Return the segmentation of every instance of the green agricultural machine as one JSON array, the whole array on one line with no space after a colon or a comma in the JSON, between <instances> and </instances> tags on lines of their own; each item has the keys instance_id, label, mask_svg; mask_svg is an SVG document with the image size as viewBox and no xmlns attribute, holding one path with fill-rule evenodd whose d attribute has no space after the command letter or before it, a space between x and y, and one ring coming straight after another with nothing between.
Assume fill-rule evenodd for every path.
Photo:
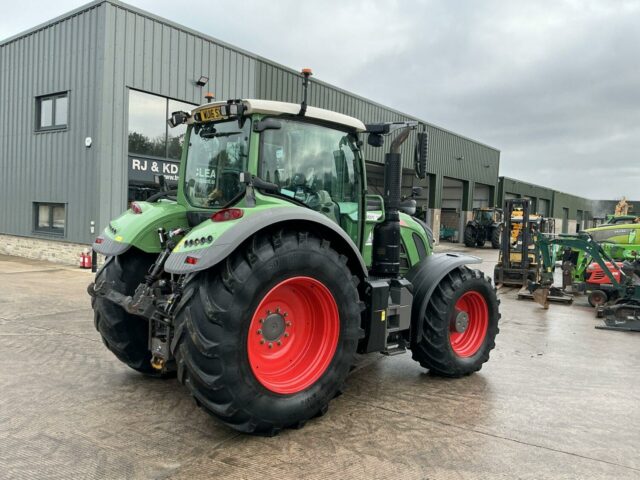
<instances>
[{"instance_id":1,"label":"green agricultural machine","mask_svg":"<svg viewBox=\"0 0 640 480\"><path fill-rule=\"evenodd\" d=\"M487 241L490 241L492 248L499 249L501 245L502 232L504 228L504 224L502 216L502 209L498 208L474 208L472 218L465 227L463 236L465 246L472 248L475 247L483 247Z\"/></svg>"},{"instance_id":2,"label":"green agricultural machine","mask_svg":"<svg viewBox=\"0 0 640 480\"><path fill-rule=\"evenodd\" d=\"M310 72L303 72L304 100L299 104L260 100L234 100L207 103L189 112L173 112L169 125L187 124L177 190L161 192L144 202L135 202L96 238L93 248L108 258L87 290L92 297L96 326L109 350L132 369L155 377L177 376L204 410L239 431L272 436L285 428L299 428L309 419L324 414L331 399L340 393L357 353L381 352L390 355L410 350L414 359L437 376L460 377L479 370L489 357L498 330L499 302L489 278L466 265L481 262L478 258L453 253L432 254L426 226L401 211L401 145L415 136L415 174L424 179L427 161L427 135L416 122L392 122L365 125L355 118L306 105ZM361 151L364 137L371 146L382 148L387 137L391 140L385 163L384 196L367 194L365 164Z\"/></svg>"}]
</instances>

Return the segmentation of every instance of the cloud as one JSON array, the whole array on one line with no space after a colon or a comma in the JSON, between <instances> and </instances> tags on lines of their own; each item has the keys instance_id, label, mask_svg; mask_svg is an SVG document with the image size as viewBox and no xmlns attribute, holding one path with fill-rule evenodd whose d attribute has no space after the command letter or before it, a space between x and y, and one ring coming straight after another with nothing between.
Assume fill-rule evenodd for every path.
<instances>
[{"instance_id":1,"label":"cloud","mask_svg":"<svg viewBox=\"0 0 640 480\"><path fill-rule=\"evenodd\" d=\"M639 197L640 107L640 68L636 65L640 52L640 2L631 1L552 1L522 2L490 0L479 2L469 0L435 1L349 1L327 0L319 2L245 0L241 2L227 0L189 5L167 0L131 0L134 5L293 68L312 66L317 77L346 89L501 149L501 174L592 198ZM33 8L37 17L16 5L6 7L0 25L1 38L80 5L75 2L49 4L42 1L42 8Z\"/></svg>"}]
</instances>

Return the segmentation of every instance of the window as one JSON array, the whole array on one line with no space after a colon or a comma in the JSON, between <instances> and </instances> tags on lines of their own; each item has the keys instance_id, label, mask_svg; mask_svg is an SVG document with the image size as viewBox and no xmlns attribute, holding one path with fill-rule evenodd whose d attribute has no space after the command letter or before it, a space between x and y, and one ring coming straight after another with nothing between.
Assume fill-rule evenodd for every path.
<instances>
[{"instance_id":1,"label":"window","mask_svg":"<svg viewBox=\"0 0 640 480\"><path fill-rule=\"evenodd\" d=\"M314 124L282 119L277 119L282 125L280 129L267 130L261 134L261 176L264 180L278 184L281 188L281 193L304 203L311 208L342 224L341 215L357 220L358 204L358 176L355 171L357 149L354 136L346 132Z\"/></svg>"},{"instance_id":2,"label":"window","mask_svg":"<svg viewBox=\"0 0 640 480\"><path fill-rule=\"evenodd\" d=\"M160 191L154 181L155 175L163 174L169 188L173 189L177 187L179 164L185 135L187 129L186 125L181 125L171 129L167 124L167 119L173 111L192 111L194 105L160 96L129 89L128 141L129 184L128 195L128 201L143 200Z\"/></svg>"},{"instance_id":3,"label":"window","mask_svg":"<svg viewBox=\"0 0 640 480\"><path fill-rule=\"evenodd\" d=\"M192 111L194 105L130 89L129 96L129 155L140 155L179 160L180 158L186 125L182 125L174 128L168 127L167 120L171 112L178 111Z\"/></svg>"},{"instance_id":4,"label":"window","mask_svg":"<svg viewBox=\"0 0 640 480\"><path fill-rule=\"evenodd\" d=\"M68 92L58 93L58 94L36 97L36 131L44 131L65 129L68 125Z\"/></svg>"},{"instance_id":5,"label":"window","mask_svg":"<svg viewBox=\"0 0 640 480\"><path fill-rule=\"evenodd\" d=\"M35 227L35 231L45 233L64 236L66 219L65 208L65 204L38 203L34 203Z\"/></svg>"}]
</instances>

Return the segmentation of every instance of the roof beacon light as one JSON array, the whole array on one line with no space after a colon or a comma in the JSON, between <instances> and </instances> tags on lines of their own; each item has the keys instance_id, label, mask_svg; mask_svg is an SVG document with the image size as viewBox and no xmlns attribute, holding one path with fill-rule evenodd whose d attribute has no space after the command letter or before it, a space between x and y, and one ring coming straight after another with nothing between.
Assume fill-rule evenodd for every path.
<instances>
[{"instance_id":1,"label":"roof beacon light","mask_svg":"<svg viewBox=\"0 0 640 480\"><path fill-rule=\"evenodd\" d=\"M303 99L299 113L300 116L304 116L306 112L307 108L307 94L310 76L313 74L311 68L302 68L301 72L303 76Z\"/></svg>"},{"instance_id":2,"label":"roof beacon light","mask_svg":"<svg viewBox=\"0 0 640 480\"><path fill-rule=\"evenodd\" d=\"M215 97L213 93L209 92L208 91L205 95L205 99L207 99L207 103L211 103L212 101Z\"/></svg>"},{"instance_id":3,"label":"roof beacon light","mask_svg":"<svg viewBox=\"0 0 640 480\"><path fill-rule=\"evenodd\" d=\"M136 202L132 202L130 206L131 209L134 214L141 214L143 210L142 209L140 205Z\"/></svg>"}]
</instances>

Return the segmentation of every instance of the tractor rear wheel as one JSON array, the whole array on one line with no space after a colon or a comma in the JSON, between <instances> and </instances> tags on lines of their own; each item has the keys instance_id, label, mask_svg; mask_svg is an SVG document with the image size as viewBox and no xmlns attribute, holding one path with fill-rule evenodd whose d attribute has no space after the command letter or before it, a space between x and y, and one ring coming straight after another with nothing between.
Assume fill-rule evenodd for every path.
<instances>
[{"instance_id":1,"label":"tractor rear wheel","mask_svg":"<svg viewBox=\"0 0 640 480\"><path fill-rule=\"evenodd\" d=\"M460 377L480 370L483 364L488 361L490 351L495 347L495 337L499 331L498 322L500 317L499 308L499 301L490 280L477 270L473 270L463 266L453 270L444 277L430 298L423 320L423 331L421 337L411 347L413 359L435 374L448 377Z\"/></svg>"},{"instance_id":2,"label":"tractor rear wheel","mask_svg":"<svg viewBox=\"0 0 640 480\"><path fill-rule=\"evenodd\" d=\"M501 246L501 239L504 226L501 224L492 229L491 234L491 244L493 249L499 249Z\"/></svg>"},{"instance_id":3,"label":"tractor rear wheel","mask_svg":"<svg viewBox=\"0 0 640 480\"><path fill-rule=\"evenodd\" d=\"M476 246L476 229L475 227L471 225L467 225L464 230L464 232L463 237L465 246L472 248Z\"/></svg>"},{"instance_id":4,"label":"tractor rear wheel","mask_svg":"<svg viewBox=\"0 0 640 480\"><path fill-rule=\"evenodd\" d=\"M92 297L92 305L94 312L94 324L107 348L121 361L133 369L145 374L153 376L161 376L150 364L151 354L148 348L148 323L144 318L128 313L121 307L103 297ZM132 295L143 280L155 257L133 248L124 253L110 260L97 276L96 281L103 280L113 283L113 289L125 295Z\"/></svg>"},{"instance_id":5,"label":"tractor rear wheel","mask_svg":"<svg viewBox=\"0 0 640 480\"><path fill-rule=\"evenodd\" d=\"M358 280L347 267L347 259L331 248L328 241L306 233L281 232L273 234L259 234L240 247L228 259L212 269L198 273L186 284L182 303L177 308L172 349L176 359L179 379L188 389L202 408L236 430L263 435L275 435L283 428L300 427L309 419L326 411L329 401L338 394L353 362L358 340L362 336L360 313L363 307L357 291Z\"/></svg>"}]
</instances>

